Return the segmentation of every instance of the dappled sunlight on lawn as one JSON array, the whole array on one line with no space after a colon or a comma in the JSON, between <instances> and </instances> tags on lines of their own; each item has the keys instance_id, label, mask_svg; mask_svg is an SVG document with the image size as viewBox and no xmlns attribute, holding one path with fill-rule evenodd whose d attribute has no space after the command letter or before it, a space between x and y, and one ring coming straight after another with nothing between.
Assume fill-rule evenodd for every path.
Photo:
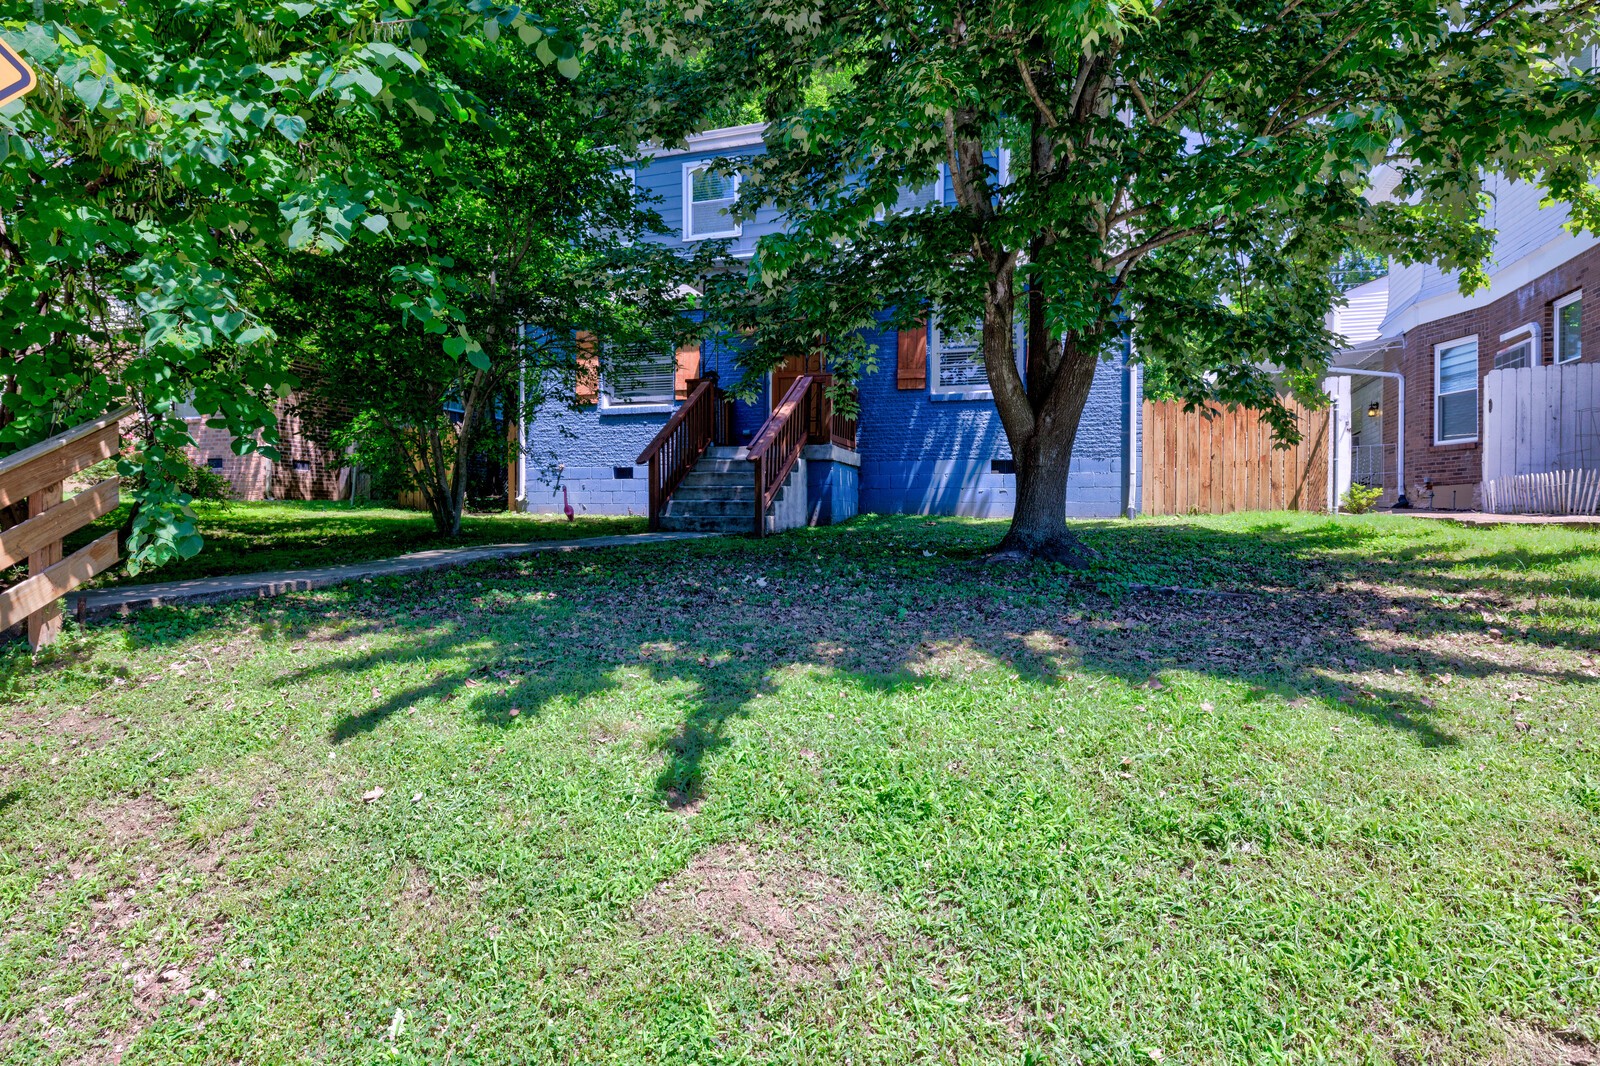
<instances>
[{"instance_id":1,"label":"dappled sunlight on lawn","mask_svg":"<svg viewBox=\"0 0 1600 1066\"><path fill-rule=\"evenodd\" d=\"M203 1030L182 1027L172 1005L141 1023L156 1038L225 1058L271 1017L273 1054L354 1053L400 1009L421 1032L474 1033L486 1060L557 1059L547 1045L605 1047L642 1061L658 1046L790 1061L913 1062L941 1052L982 1060L1133 1061L1103 1049L1153 1047L1192 1062L1256 1062L1263 1047L1475 1063L1505 1041L1504 1024L1538 1035L1579 1024L1599 1006L1600 902L1597 628L1587 605L1600 557L1567 531L1459 531L1391 520L1268 515L1083 525L1101 560L1090 573L987 564L996 523L864 518L842 529L509 561L231 607L158 611L75 638L14 678L0 730L9 747L7 840L36 843L0 881L0 896L45 908L57 926L31 920L11 978L30 1014L94 974L51 962L58 929L86 904L36 886L96 860L53 816L126 797L161 797L165 819L152 855L186 837L230 858L181 892L129 882L151 919L186 911L219 916L147 955L193 951L192 981L224 991ZM51 730L69 709L79 722L112 721L89 749ZM246 1011L231 996L266 982L268 1006Z\"/></svg>"}]
</instances>

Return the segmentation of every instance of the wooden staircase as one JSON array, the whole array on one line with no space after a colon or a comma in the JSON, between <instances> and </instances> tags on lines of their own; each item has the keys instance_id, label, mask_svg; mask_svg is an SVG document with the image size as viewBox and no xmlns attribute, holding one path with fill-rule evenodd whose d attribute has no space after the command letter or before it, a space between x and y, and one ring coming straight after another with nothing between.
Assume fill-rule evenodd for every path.
<instances>
[{"instance_id":1,"label":"wooden staircase","mask_svg":"<svg viewBox=\"0 0 1600 1066\"><path fill-rule=\"evenodd\" d=\"M803 374L794 380L746 449L732 445L732 403L718 386L715 373L690 382L690 395L636 460L649 466L649 518L651 530L735 533L750 532L760 535L806 523L803 450L807 444L830 444L855 449L855 420L836 413L829 397L830 378L823 374Z\"/></svg>"},{"instance_id":2,"label":"wooden staircase","mask_svg":"<svg viewBox=\"0 0 1600 1066\"><path fill-rule=\"evenodd\" d=\"M660 518L659 528L670 531L715 532L729 534L752 532L756 492L748 450L742 447L711 446L674 490ZM774 532L779 528L777 514L789 493L804 490L794 484L804 468L797 464L792 469L763 513L765 532Z\"/></svg>"}]
</instances>

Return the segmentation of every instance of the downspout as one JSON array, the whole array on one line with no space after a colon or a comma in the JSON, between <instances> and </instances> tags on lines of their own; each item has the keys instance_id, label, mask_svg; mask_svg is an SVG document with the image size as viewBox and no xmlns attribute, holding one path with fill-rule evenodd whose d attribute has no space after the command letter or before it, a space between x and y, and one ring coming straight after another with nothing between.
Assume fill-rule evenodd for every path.
<instances>
[{"instance_id":1,"label":"downspout","mask_svg":"<svg viewBox=\"0 0 1600 1066\"><path fill-rule=\"evenodd\" d=\"M1139 462L1141 458L1139 421L1141 402L1139 367L1132 359L1133 343L1131 336L1125 341L1123 387L1125 408L1123 510L1124 517L1131 519L1138 515L1141 502L1138 495Z\"/></svg>"},{"instance_id":2,"label":"downspout","mask_svg":"<svg viewBox=\"0 0 1600 1066\"><path fill-rule=\"evenodd\" d=\"M527 513L527 475L525 458L528 447L528 436L530 429L526 415L526 369L524 365L519 370L519 384L517 421L519 428L518 452L515 457L516 483L515 510L519 513Z\"/></svg>"},{"instance_id":3,"label":"downspout","mask_svg":"<svg viewBox=\"0 0 1600 1066\"><path fill-rule=\"evenodd\" d=\"M1382 371L1354 368L1330 367L1326 373L1353 376L1368 376L1398 381L1397 473L1398 491L1396 501L1392 509L1410 509L1412 504L1406 493L1404 473L1404 445L1406 392L1404 375L1398 372Z\"/></svg>"}]
</instances>

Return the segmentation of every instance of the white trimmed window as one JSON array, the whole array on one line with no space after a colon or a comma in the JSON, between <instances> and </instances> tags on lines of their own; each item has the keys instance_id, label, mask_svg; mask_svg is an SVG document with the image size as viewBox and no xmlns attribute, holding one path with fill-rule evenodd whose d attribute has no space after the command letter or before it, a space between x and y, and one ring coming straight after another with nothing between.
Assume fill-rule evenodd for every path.
<instances>
[{"instance_id":1,"label":"white trimmed window","mask_svg":"<svg viewBox=\"0 0 1600 1066\"><path fill-rule=\"evenodd\" d=\"M934 180L917 189L903 187L899 189L893 209L894 214L904 214L929 206L944 203L945 165L941 163L938 167L938 175Z\"/></svg>"},{"instance_id":2,"label":"white trimmed window","mask_svg":"<svg viewBox=\"0 0 1600 1066\"><path fill-rule=\"evenodd\" d=\"M1559 364L1578 361L1581 357L1581 337L1582 293L1581 289L1554 302L1554 344L1555 362Z\"/></svg>"},{"instance_id":3,"label":"white trimmed window","mask_svg":"<svg viewBox=\"0 0 1600 1066\"><path fill-rule=\"evenodd\" d=\"M1493 370L1524 368L1532 366L1532 340L1528 339L1516 343L1500 350L1494 355Z\"/></svg>"},{"instance_id":4,"label":"white trimmed window","mask_svg":"<svg viewBox=\"0 0 1600 1066\"><path fill-rule=\"evenodd\" d=\"M738 176L714 169L710 163L683 164L684 240L735 237L741 234L741 225L730 215L738 194Z\"/></svg>"},{"instance_id":5,"label":"white trimmed window","mask_svg":"<svg viewBox=\"0 0 1600 1066\"><path fill-rule=\"evenodd\" d=\"M1478 438L1478 338L1474 336L1435 346L1435 413L1434 442L1438 444L1472 442Z\"/></svg>"},{"instance_id":6,"label":"white trimmed window","mask_svg":"<svg viewBox=\"0 0 1600 1066\"><path fill-rule=\"evenodd\" d=\"M609 347L602 397L606 408L673 406L675 402L676 352L663 341L642 341L629 345L614 345Z\"/></svg>"},{"instance_id":7,"label":"white trimmed window","mask_svg":"<svg viewBox=\"0 0 1600 1066\"><path fill-rule=\"evenodd\" d=\"M933 393L966 394L987 393L989 385L982 349L982 320L965 323L947 323L937 319L932 323L929 348L929 379Z\"/></svg>"}]
</instances>

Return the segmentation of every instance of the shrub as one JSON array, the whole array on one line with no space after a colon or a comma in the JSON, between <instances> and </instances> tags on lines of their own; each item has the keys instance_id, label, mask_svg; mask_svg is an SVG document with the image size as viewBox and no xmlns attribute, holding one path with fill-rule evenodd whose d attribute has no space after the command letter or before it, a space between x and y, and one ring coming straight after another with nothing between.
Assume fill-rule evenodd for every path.
<instances>
[{"instance_id":1,"label":"shrub","mask_svg":"<svg viewBox=\"0 0 1600 1066\"><path fill-rule=\"evenodd\" d=\"M183 473L173 481L179 490L197 500L228 502L234 498L233 484L223 475L191 460L186 454L179 459L184 467Z\"/></svg>"},{"instance_id":2,"label":"shrub","mask_svg":"<svg viewBox=\"0 0 1600 1066\"><path fill-rule=\"evenodd\" d=\"M1358 483L1353 483L1340 499L1341 508L1346 512L1353 514L1362 514L1372 509L1381 497L1383 491L1381 487L1368 486Z\"/></svg>"}]
</instances>

